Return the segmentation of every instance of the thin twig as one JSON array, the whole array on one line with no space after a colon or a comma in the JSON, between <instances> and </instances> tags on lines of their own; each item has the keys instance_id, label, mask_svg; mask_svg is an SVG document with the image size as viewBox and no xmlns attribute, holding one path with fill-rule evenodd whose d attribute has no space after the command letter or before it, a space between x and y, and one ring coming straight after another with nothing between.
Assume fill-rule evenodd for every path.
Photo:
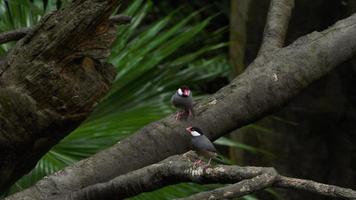
<instances>
[{"instance_id":1,"label":"thin twig","mask_svg":"<svg viewBox=\"0 0 356 200\"><path fill-rule=\"evenodd\" d=\"M27 28L23 28L16 30L0 33L0 44L6 43L12 41L16 41L22 38L28 33L34 29L31 27L25 27ZM110 21L115 24L120 25L124 24L128 24L130 23L132 19L130 16L122 15L116 15L110 17Z\"/></svg>"},{"instance_id":2,"label":"thin twig","mask_svg":"<svg viewBox=\"0 0 356 200\"><path fill-rule=\"evenodd\" d=\"M22 38L33 29L31 28L22 28L17 30L6 32L0 34L0 44L5 43L10 41L14 41L18 40Z\"/></svg>"},{"instance_id":3,"label":"thin twig","mask_svg":"<svg viewBox=\"0 0 356 200\"><path fill-rule=\"evenodd\" d=\"M116 24L118 25L127 24L131 23L132 17L125 15L116 15L112 16L109 18L111 22Z\"/></svg>"}]
</instances>

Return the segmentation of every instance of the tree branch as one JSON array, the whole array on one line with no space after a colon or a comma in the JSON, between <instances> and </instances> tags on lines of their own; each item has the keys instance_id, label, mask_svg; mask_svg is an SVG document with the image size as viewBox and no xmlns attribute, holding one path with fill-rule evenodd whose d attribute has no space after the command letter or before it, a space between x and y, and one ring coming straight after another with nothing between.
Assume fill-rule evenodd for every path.
<instances>
[{"instance_id":1,"label":"tree branch","mask_svg":"<svg viewBox=\"0 0 356 200\"><path fill-rule=\"evenodd\" d=\"M110 46L116 38L116 29L108 20L111 13L120 2L116 0L87 0L83 1L73 1L68 7L45 16L41 20L32 30L9 51L0 63L0 191L3 191L18 179L33 169L40 158L53 146L78 126L90 113L93 107L106 93L110 87L116 73L112 65L103 61L110 53Z\"/></svg>"},{"instance_id":2,"label":"tree branch","mask_svg":"<svg viewBox=\"0 0 356 200\"><path fill-rule=\"evenodd\" d=\"M349 189L331 185L324 184L316 182L310 180L306 180L281 176L279 176L277 181L275 184L275 186L283 188L291 188L316 193L322 195L340 198L356 200L356 191Z\"/></svg>"},{"instance_id":3,"label":"tree branch","mask_svg":"<svg viewBox=\"0 0 356 200\"><path fill-rule=\"evenodd\" d=\"M216 183L234 183L234 184L213 190L196 194L184 199L184 200L215 199L229 199L242 196L269 187L281 187L291 189L300 189L328 196L352 199L356 199L356 191L331 185L323 184L307 180L290 178L279 175L274 168L260 167L246 167L222 165L194 167L193 160L198 159L195 153L190 152L180 156L178 155L170 157L159 163L151 165L146 167L115 178L108 182L100 183L66 194L61 194L51 197L52 200L56 199L79 200L90 200L103 199L110 200L127 198L145 192L152 191L158 188L182 182L193 182L201 184Z\"/></svg>"},{"instance_id":4,"label":"tree branch","mask_svg":"<svg viewBox=\"0 0 356 200\"><path fill-rule=\"evenodd\" d=\"M34 30L34 28L33 28L27 27L29 28L22 28L20 29L7 32L0 33L0 44L6 43L12 41L16 41L22 38L27 34ZM112 16L109 18L112 23L119 25L125 24L129 24L131 22L132 18L128 16L124 15L114 15L116 16Z\"/></svg>"},{"instance_id":5,"label":"tree branch","mask_svg":"<svg viewBox=\"0 0 356 200\"><path fill-rule=\"evenodd\" d=\"M6 32L0 33L0 44L2 44L10 41L14 41L18 40L22 38L33 29L31 28L22 28L22 29Z\"/></svg>"},{"instance_id":6,"label":"tree branch","mask_svg":"<svg viewBox=\"0 0 356 200\"><path fill-rule=\"evenodd\" d=\"M262 54L266 52L272 51L279 48L282 48L284 43L285 37L287 33L289 21L294 4L294 0L271 0L269 10L265 27L264 32L262 44L258 54Z\"/></svg>"},{"instance_id":7,"label":"tree branch","mask_svg":"<svg viewBox=\"0 0 356 200\"><path fill-rule=\"evenodd\" d=\"M181 198L181 200L205 200L207 199L212 200L227 199L231 199L243 196L251 193L257 191L261 190L272 185L275 180L277 173L272 169L267 172L257 176L250 179L243 180L237 183L209 191L196 194L192 195L189 197L185 198Z\"/></svg>"},{"instance_id":8,"label":"tree branch","mask_svg":"<svg viewBox=\"0 0 356 200\"><path fill-rule=\"evenodd\" d=\"M260 56L239 76L228 85L220 90L215 94L199 102L194 108L196 112L195 118L190 121L177 121L172 115L146 126L127 138L107 149L98 153L40 181L34 186L8 198L11 199L20 199L24 196L32 197L27 199L41 199L41 195L48 195L52 192L59 193L64 193L69 190L77 190L101 182L106 182L118 176L157 162L172 155L186 152L190 147L190 139L184 131L187 126L194 125L202 128L209 138L213 140L235 129L259 119L264 116L279 109L297 94L311 83L329 72L338 65L353 56L356 50L356 14L350 17L340 21L322 32L315 32L300 38L290 45L278 51L270 52L268 56Z\"/></svg>"}]
</instances>

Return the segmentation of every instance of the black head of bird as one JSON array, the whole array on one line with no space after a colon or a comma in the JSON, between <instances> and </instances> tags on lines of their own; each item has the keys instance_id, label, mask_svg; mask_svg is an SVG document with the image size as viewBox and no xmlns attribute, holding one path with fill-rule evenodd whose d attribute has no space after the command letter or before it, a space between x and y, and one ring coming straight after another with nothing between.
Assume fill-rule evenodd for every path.
<instances>
[{"instance_id":1,"label":"black head of bird","mask_svg":"<svg viewBox=\"0 0 356 200\"><path fill-rule=\"evenodd\" d=\"M177 94L182 97L186 97L190 96L191 90L190 91L189 87L185 86L183 86L179 88L178 87Z\"/></svg>"},{"instance_id":2,"label":"black head of bird","mask_svg":"<svg viewBox=\"0 0 356 200\"><path fill-rule=\"evenodd\" d=\"M202 130L196 127L188 127L186 129L191 136L192 137L191 140L192 149L197 152L198 155L209 159L208 165L209 164L210 164L211 159L217 156L216 149L212 142L205 136ZM202 160L198 161L200 163L201 161Z\"/></svg>"},{"instance_id":3,"label":"black head of bird","mask_svg":"<svg viewBox=\"0 0 356 200\"><path fill-rule=\"evenodd\" d=\"M172 97L171 99L171 103L177 108L182 110L183 111L179 111L176 116L176 119L181 119L182 116L189 117L189 116L193 116L193 104L192 93L188 86L183 86L179 88L178 88L176 92Z\"/></svg>"}]
</instances>

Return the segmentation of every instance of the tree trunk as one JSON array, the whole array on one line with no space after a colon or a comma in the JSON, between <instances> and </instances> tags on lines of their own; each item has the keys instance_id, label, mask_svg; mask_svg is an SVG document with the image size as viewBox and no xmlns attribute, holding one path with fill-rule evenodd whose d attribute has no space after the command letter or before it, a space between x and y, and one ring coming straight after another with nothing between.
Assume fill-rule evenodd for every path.
<instances>
[{"instance_id":1,"label":"tree trunk","mask_svg":"<svg viewBox=\"0 0 356 200\"><path fill-rule=\"evenodd\" d=\"M89 114L95 104L106 94L115 76L115 71L113 67L103 61L110 53L110 46L116 37L116 28L108 20L112 10L118 5L120 1L97 1L93 0L81 1L77 0L65 9L50 14L44 17L39 24L22 39L15 46L3 59L0 64L0 191L4 190L34 167L39 159L53 146L80 124Z\"/></svg>"}]
</instances>

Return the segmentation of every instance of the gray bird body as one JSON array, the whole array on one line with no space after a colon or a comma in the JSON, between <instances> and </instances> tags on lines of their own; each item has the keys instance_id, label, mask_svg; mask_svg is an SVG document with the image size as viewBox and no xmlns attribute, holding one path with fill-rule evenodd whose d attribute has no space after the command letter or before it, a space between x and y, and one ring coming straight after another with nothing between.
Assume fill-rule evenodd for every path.
<instances>
[{"instance_id":1,"label":"gray bird body","mask_svg":"<svg viewBox=\"0 0 356 200\"><path fill-rule=\"evenodd\" d=\"M200 155L210 159L216 156L217 155L217 151L215 147L211 141L204 135L199 135L201 136L196 136L191 139L191 143L194 151L195 151Z\"/></svg>"},{"instance_id":2,"label":"gray bird body","mask_svg":"<svg viewBox=\"0 0 356 200\"><path fill-rule=\"evenodd\" d=\"M177 92L172 96L171 101L171 103L176 107L180 109L182 109L186 111L187 112L192 111L193 102L192 97L191 95L187 96L180 96Z\"/></svg>"}]
</instances>

